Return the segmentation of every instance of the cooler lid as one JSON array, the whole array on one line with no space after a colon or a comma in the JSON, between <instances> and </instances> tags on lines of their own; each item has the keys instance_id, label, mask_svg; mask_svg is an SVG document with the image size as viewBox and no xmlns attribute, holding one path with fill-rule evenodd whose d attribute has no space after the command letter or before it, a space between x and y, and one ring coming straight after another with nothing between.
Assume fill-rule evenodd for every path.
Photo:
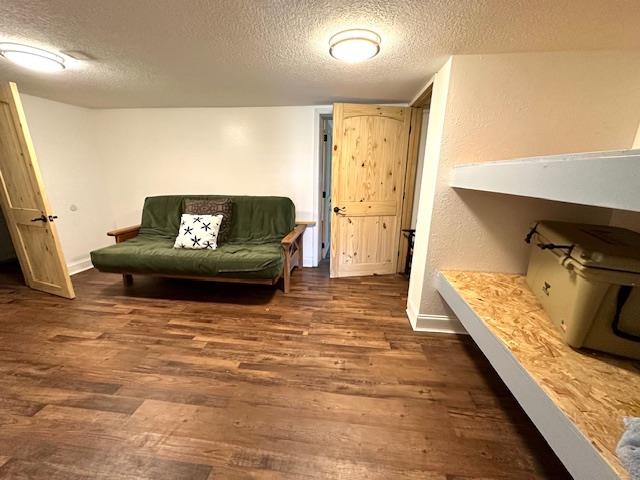
<instances>
[{"instance_id":1,"label":"cooler lid","mask_svg":"<svg viewBox=\"0 0 640 480\"><path fill-rule=\"evenodd\" d=\"M640 233L617 227L599 225L571 223L552 221L540 221L536 227L536 232L542 237L542 241L560 246L574 246L566 249L573 259L586 267L615 270L636 273L640 273Z\"/></svg>"}]
</instances>

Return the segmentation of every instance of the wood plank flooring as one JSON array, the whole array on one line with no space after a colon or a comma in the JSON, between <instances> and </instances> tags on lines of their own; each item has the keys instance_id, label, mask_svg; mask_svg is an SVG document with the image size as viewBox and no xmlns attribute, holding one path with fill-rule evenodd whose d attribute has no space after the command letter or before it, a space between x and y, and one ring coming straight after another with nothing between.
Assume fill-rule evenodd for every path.
<instances>
[{"instance_id":1,"label":"wood plank flooring","mask_svg":"<svg viewBox=\"0 0 640 480\"><path fill-rule=\"evenodd\" d=\"M286 296L271 287L217 284L135 277L133 287L122 287L121 277L91 270L72 277L78 298L70 301L28 290L9 275L0 275L0 479L172 479L403 479L464 480L479 479L566 479L570 477L469 337L412 333L405 315L407 281L397 276L339 279L329 280L327 266L294 272L291 293Z\"/></svg>"}]
</instances>

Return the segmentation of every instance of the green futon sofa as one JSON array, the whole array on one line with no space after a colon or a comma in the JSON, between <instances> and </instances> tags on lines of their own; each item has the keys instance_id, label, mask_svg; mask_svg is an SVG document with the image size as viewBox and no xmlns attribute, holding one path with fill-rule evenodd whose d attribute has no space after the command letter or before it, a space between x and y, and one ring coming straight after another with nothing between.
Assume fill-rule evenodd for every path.
<instances>
[{"instance_id":1,"label":"green futon sofa","mask_svg":"<svg viewBox=\"0 0 640 480\"><path fill-rule=\"evenodd\" d=\"M99 271L122 274L125 285L132 283L132 274L139 274L230 282L243 282L275 285L282 277L284 281L284 292L289 293L291 270L296 267L302 267L303 254L302 239L306 224L295 224L295 208L292 201L285 197L245 196L183 195L179 196L157 196L145 198L141 225L114 230L107 234L116 238L116 244L91 252L92 263ZM232 202L231 228L228 241L218 246L217 250L194 250L172 248L178 232L184 199L230 198Z\"/></svg>"}]
</instances>

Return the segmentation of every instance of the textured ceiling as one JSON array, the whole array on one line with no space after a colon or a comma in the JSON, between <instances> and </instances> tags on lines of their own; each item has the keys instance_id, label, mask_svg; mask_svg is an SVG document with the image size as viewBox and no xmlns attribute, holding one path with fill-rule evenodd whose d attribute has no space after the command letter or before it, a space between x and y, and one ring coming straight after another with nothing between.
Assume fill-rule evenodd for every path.
<instances>
[{"instance_id":1,"label":"textured ceiling","mask_svg":"<svg viewBox=\"0 0 640 480\"><path fill-rule=\"evenodd\" d=\"M0 41L17 41L57 51L81 51L93 57L91 61L81 62L56 75L35 74L18 68L0 57L0 80L15 80L23 92L74 104L92 107L231 106L327 104L338 100L409 101L450 54L605 49L640 49L640 0L407 0L403 1L283 0L1 0L0 5ZM372 60L358 65L341 64L328 55L328 38L339 30L361 26L375 30L383 37L381 54Z\"/></svg>"}]
</instances>

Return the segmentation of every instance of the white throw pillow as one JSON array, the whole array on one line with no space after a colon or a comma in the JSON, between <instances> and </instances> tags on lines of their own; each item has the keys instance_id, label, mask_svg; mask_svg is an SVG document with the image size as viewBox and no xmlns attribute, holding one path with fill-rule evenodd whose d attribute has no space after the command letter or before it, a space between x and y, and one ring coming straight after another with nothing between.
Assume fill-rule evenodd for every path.
<instances>
[{"instance_id":1,"label":"white throw pillow","mask_svg":"<svg viewBox=\"0 0 640 480\"><path fill-rule=\"evenodd\" d=\"M217 249L217 239L221 223L223 219L223 215L206 215L182 214L179 231L178 235L174 244L174 248L197 249Z\"/></svg>"}]
</instances>

